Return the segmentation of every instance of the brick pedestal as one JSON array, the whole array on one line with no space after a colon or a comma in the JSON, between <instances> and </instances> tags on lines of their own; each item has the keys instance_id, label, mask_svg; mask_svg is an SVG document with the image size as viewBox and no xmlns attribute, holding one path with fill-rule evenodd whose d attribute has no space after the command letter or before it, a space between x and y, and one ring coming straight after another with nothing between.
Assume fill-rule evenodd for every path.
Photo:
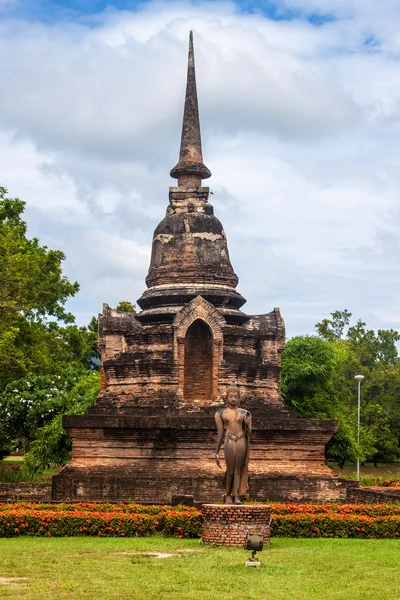
<instances>
[{"instance_id":1,"label":"brick pedestal","mask_svg":"<svg viewBox=\"0 0 400 600\"><path fill-rule=\"evenodd\" d=\"M202 504L203 524L202 537L203 543L208 544L235 546L243 546L248 533L255 533L264 535L264 544L270 544L270 508L266 505L230 505Z\"/></svg>"}]
</instances>

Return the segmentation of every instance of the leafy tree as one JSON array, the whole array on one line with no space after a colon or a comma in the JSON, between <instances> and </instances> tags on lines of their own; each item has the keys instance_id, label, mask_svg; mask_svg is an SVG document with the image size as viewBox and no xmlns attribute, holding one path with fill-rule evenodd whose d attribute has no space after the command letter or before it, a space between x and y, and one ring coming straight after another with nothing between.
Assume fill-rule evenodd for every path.
<instances>
[{"instance_id":1,"label":"leafy tree","mask_svg":"<svg viewBox=\"0 0 400 600\"><path fill-rule=\"evenodd\" d=\"M337 461L340 468L343 469L347 461L356 461L358 455L356 433L354 427L346 419L340 419L338 430L328 444L326 450L326 454Z\"/></svg>"},{"instance_id":2,"label":"leafy tree","mask_svg":"<svg viewBox=\"0 0 400 600\"><path fill-rule=\"evenodd\" d=\"M120 301L116 308L117 312L118 311L136 313L136 304L132 304L131 302L127 301Z\"/></svg>"},{"instance_id":3,"label":"leafy tree","mask_svg":"<svg viewBox=\"0 0 400 600\"><path fill-rule=\"evenodd\" d=\"M296 410L297 414L302 417L327 417L331 418L332 409L331 405L334 401L332 380L335 364L335 358L333 349L330 343L315 336L297 336L288 341L282 356L282 394L288 405Z\"/></svg>"},{"instance_id":4,"label":"leafy tree","mask_svg":"<svg viewBox=\"0 0 400 600\"><path fill-rule=\"evenodd\" d=\"M61 414L67 410L69 405L69 394L79 381L81 377L85 377L86 373L80 372L70 368L61 375L38 375L31 373L27 376L6 386L5 390L0 395L0 420L2 424L3 434L8 441L18 448L25 450L36 436L39 428L52 421L57 414Z\"/></svg>"},{"instance_id":5,"label":"leafy tree","mask_svg":"<svg viewBox=\"0 0 400 600\"><path fill-rule=\"evenodd\" d=\"M400 336L396 330L379 330L377 334L372 330L367 330L365 322L358 320L355 326L349 327L347 337L359 359L360 364L369 368L373 368L378 362L386 364L395 364L398 359L398 356L396 343L400 340Z\"/></svg>"},{"instance_id":6,"label":"leafy tree","mask_svg":"<svg viewBox=\"0 0 400 600\"><path fill-rule=\"evenodd\" d=\"M95 369L99 368L100 353L98 347L98 320L93 316L88 326L69 325L62 327L55 323L50 323L47 328L48 342L52 347L52 355L60 365L73 365L77 368Z\"/></svg>"},{"instance_id":7,"label":"leafy tree","mask_svg":"<svg viewBox=\"0 0 400 600\"><path fill-rule=\"evenodd\" d=\"M37 238L27 239L27 225L22 219L25 203L18 199L9 198L5 189L0 187L0 390L9 382L24 376L27 372L46 373L55 372L55 346L60 347L54 338L54 330L59 322L72 323L74 318L64 307L68 298L75 295L79 288L78 283L71 283L62 273L61 265L65 257L62 252L50 250L45 246L41 246ZM49 318L56 319L55 323L49 325Z\"/></svg>"},{"instance_id":8,"label":"leafy tree","mask_svg":"<svg viewBox=\"0 0 400 600\"><path fill-rule=\"evenodd\" d=\"M23 467L23 472L30 477L37 475L46 469L53 465L61 466L65 464L70 460L72 447L71 440L62 426L62 418L63 414L84 414L88 408L94 404L100 389L100 376L98 372L87 372L66 395L65 403L65 407L62 414L58 414L51 420L38 429L35 440L31 443L29 451L25 455Z\"/></svg>"},{"instance_id":9,"label":"leafy tree","mask_svg":"<svg viewBox=\"0 0 400 600\"><path fill-rule=\"evenodd\" d=\"M336 396L337 418L340 424L339 430L328 447L329 455L337 457L343 467L345 460L354 460L358 455L360 460L387 461L393 460L399 456L400 422L400 362L398 356L397 343L400 339L399 332L392 330L370 330L362 320L358 320L355 325L350 325L351 313L346 310L331 313L331 319L325 319L316 325L316 329L322 339L331 343L336 355L336 367L333 382ZM354 379L354 374L363 374L365 378L362 384L362 400L360 445L356 445L357 401L357 391Z\"/></svg>"},{"instance_id":10,"label":"leafy tree","mask_svg":"<svg viewBox=\"0 0 400 600\"><path fill-rule=\"evenodd\" d=\"M341 339L347 339L351 345L359 360L360 364L371 368L378 362L389 364L395 364L398 360L398 353L396 344L400 341L400 334L396 331L392 329L388 330L379 330L376 334L374 330L368 330L364 321L358 320L355 325L350 326L351 313L346 310L331 312L331 319L324 319L314 327L321 338L328 341L337 341Z\"/></svg>"},{"instance_id":11,"label":"leafy tree","mask_svg":"<svg viewBox=\"0 0 400 600\"><path fill-rule=\"evenodd\" d=\"M45 319L49 316L53 316L62 321L69 322L73 321L73 316L65 311L64 304L69 297L75 295L79 288L78 282L72 283L62 274L61 264L65 257L63 253L59 251L50 250L45 246L40 246L37 238L27 239L27 226L21 217L26 203L16 198L6 197L7 191L0 186L0 322L6 322L21 314L30 320L37 321Z\"/></svg>"},{"instance_id":12,"label":"leafy tree","mask_svg":"<svg viewBox=\"0 0 400 600\"><path fill-rule=\"evenodd\" d=\"M345 309L344 311L336 311L331 314L332 319L324 319L319 323L317 323L315 327L319 336L323 339L330 341L338 340L343 336L345 328L350 324L351 313Z\"/></svg>"},{"instance_id":13,"label":"leafy tree","mask_svg":"<svg viewBox=\"0 0 400 600\"><path fill-rule=\"evenodd\" d=\"M297 337L289 340L282 357L282 394L287 404L294 409L301 418L330 418L338 420L340 428L327 446L327 455L336 458L342 468L347 460L354 461L359 457L361 461L371 460L375 462L395 460L399 456L400 424L400 363L397 352L398 332L391 330L369 330L361 319L352 325L350 311L344 310L331 313L331 318L323 320L315 326L320 337L309 336ZM354 378L354 374L363 374L360 442L357 444L357 388Z\"/></svg>"},{"instance_id":14,"label":"leafy tree","mask_svg":"<svg viewBox=\"0 0 400 600\"><path fill-rule=\"evenodd\" d=\"M9 455L11 451L12 447L12 445L10 441L6 435L4 431L3 425L0 421L0 460Z\"/></svg>"},{"instance_id":15,"label":"leafy tree","mask_svg":"<svg viewBox=\"0 0 400 600\"><path fill-rule=\"evenodd\" d=\"M363 384L362 399L362 409L361 414L363 426L369 431L374 440L373 447L367 456L367 460L372 460L375 465L379 462L396 460L400 453L399 443L400 439L400 364L383 364L379 362L375 367L369 371Z\"/></svg>"}]
</instances>

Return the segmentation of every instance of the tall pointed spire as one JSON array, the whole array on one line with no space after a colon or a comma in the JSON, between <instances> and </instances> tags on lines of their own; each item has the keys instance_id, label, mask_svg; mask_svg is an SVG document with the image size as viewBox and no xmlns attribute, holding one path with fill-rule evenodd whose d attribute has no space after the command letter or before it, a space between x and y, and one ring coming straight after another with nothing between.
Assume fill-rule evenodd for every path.
<instances>
[{"instance_id":1,"label":"tall pointed spire","mask_svg":"<svg viewBox=\"0 0 400 600\"><path fill-rule=\"evenodd\" d=\"M201 180L211 177L211 172L203 163L200 127L195 71L193 44L193 32L190 30L186 95L185 102L182 131L179 161L175 167L170 172L171 177L178 179L178 186L190 186L197 187L201 185Z\"/></svg>"}]
</instances>

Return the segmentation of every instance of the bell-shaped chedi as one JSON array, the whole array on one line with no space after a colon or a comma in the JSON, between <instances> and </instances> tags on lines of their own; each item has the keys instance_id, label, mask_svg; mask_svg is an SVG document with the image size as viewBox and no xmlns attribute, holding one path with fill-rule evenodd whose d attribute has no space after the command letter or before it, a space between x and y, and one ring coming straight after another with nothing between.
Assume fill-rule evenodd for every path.
<instances>
[{"instance_id":1,"label":"bell-shaped chedi","mask_svg":"<svg viewBox=\"0 0 400 600\"><path fill-rule=\"evenodd\" d=\"M226 236L221 223L214 215L213 207L208 203L209 188L201 186L201 180L210 177L211 173L203 162L193 47L193 35L190 31L187 83L179 162L171 171L171 176L178 179L178 187L170 187L169 202L165 217L155 230L153 238L151 262L146 282L148 289L137 302L143 310L139 317L141 321L172 321L173 316L188 302L200 294L215 306L220 306L229 322L242 322L247 318L238 309L245 303L245 299L235 290L239 279L234 272L229 257Z\"/></svg>"}]
</instances>

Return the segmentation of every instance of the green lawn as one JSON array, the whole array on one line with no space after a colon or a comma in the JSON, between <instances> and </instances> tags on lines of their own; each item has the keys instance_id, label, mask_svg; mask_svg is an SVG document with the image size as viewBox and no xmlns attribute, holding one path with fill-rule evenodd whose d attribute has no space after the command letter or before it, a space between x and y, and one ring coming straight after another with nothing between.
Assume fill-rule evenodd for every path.
<instances>
[{"instance_id":1,"label":"green lawn","mask_svg":"<svg viewBox=\"0 0 400 600\"><path fill-rule=\"evenodd\" d=\"M376 467L371 463L360 465L360 472L361 476L371 476L387 478L399 476L400 478L400 462L396 462L394 463L379 463L377 467ZM356 464L346 464L342 471L337 464L328 462L329 465L337 475L344 477L356 474Z\"/></svg>"},{"instance_id":2,"label":"green lawn","mask_svg":"<svg viewBox=\"0 0 400 600\"><path fill-rule=\"evenodd\" d=\"M82 538L55 539L29 538L0 539L0 577L24 577L28 579L0 585L0 597L29 600L37 599L144 600L184 599L195 600L309 600L342 599L400 600L400 585L399 570L400 542L396 540L345 540L273 539L271 548L261 553L262 569L244 568L244 562L248 554L242 549L227 549L204 547L199 540L184 540L157 538ZM115 554L119 552L142 552L146 551L172 552L174 556L162 559L131 554ZM196 552L183 552L189 548Z\"/></svg>"}]
</instances>

